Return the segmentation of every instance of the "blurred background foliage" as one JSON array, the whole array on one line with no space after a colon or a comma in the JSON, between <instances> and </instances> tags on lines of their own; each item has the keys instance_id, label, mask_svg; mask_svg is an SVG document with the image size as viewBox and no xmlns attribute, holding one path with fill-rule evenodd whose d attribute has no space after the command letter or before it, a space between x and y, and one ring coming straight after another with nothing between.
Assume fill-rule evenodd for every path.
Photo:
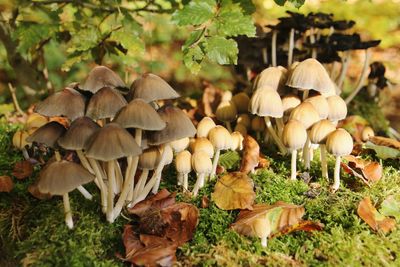
<instances>
[{"instance_id":1,"label":"blurred background foliage","mask_svg":"<svg viewBox=\"0 0 400 267\"><path fill-rule=\"evenodd\" d=\"M291 0L287 2L280 0L204 0L152 0L140 1L112 0L90 0L86 1L64 0L0 0L0 102L10 102L7 86L10 83L17 87L17 95L25 108L38 99L55 90L59 90L69 83L82 81L90 68L97 64L107 65L118 72L129 85L140 73L153 72L165 78L184 94L197 91L204 87L202 81L208 81L226 90L232 89L236 78L231 67L221 66L236 62L237 45L233 38L239 35L255 36L256 32L253 23L260 25L275 24L279 16L285 16L286 9L304 13L315 11L334 13L336 19L351 19L356 21L355 31L362 33L363 39L382 39L382 44L375 51L373 60L382 60L389 69L388 77L395 81L399 62L400 26L400 2L396 0L334 0L324 1L306 0ZM349 75L357 76L361 64L357 65L357 57L361 62L362 56L355 54L355 58L349 71Z\"/></svg>"}]
</instances>

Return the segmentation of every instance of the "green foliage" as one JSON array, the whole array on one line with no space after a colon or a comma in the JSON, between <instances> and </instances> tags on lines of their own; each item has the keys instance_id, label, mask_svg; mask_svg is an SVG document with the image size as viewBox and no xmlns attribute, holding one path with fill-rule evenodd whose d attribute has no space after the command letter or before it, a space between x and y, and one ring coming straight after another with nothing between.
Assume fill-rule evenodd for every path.
<instances>
[{"instance_id":1,"label":"green foliage","mask_svg":"<svg viewBox=\"0 0 400 267\"><path fill-rule=\"evenodd\" d=\"M287 3L285 2L290 2L294 7L299 8L303 5L304 5L305 1L306 0L274 0L276 4L280 5L281 6L285 5Z\"/></svg>"},{"instance_id":2,"label":"green foliage","mask_svg":"<svg viewBox=\"0 0 400 267\"><path fill-rule=\"evenodd\" d=\"M219 160L219 164L228 170L236 168L238 168L240 161L241 160L240 155L238 152L229 150L220 156Z\"/></svg>"}]
</instances>

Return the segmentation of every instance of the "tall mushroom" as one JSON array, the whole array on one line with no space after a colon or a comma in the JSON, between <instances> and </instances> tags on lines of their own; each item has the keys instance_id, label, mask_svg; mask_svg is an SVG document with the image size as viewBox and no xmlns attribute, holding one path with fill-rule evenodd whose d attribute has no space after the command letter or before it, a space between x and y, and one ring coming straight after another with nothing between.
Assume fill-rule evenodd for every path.
<instances>
[{"instance_id":1,"label":"tall mushroom","mask_svg":"<svg viewBox=\"0 0 400 267\"><path fill-rule=\"evenodd\" d=\"M183 182L181 182L184 189L184 190L188 190L188 174L190 173L191 169L191 154L188 150L183 150L177 154L175 161L175 165L178 175L177 180Z\"/></svg>"},{"instance_id":2,"label":"tall mushroom","mask_svg":"<svg viewBox=\"0 0 400 267\"><path fill-rule=\"evenodd\" d=\"M209 117L205 117L201 119L197 126L197 132L196 136L199 137L207 137L209 133L210 130L216 126L215 122Z\"/></svg>"},{"instance_id":3,"label":"tall mushroom","mask_svg":"<svg viewBox=\"0 0 400 267\"><path fill-rule=\"evenodd\" d=\"M209 134L209 139L211 143L212 143L214 147L215 153L213 160L211 174L210 173L210 178L214 178L214 177L216 173L217 166L219 159L221 150L226 150L231 148L231 136L228 130L222 126L218 125L211 130Z\"/></svg>"},{"instance_id":4,"label":"tall mushroom","mask_svg":"<svg viewBox=\"0 0 400 267\"><path fill-rule=\"evenodd\" d=\"M347 106L345 102L340 96L335 95L327 98L327 101L329 106L329 110L328 119L336 126L338 122L339 121L345 119L347 115Z\"/></svg>"},{"instance_id":5,"label":"tall mushroom","mask_svg":"<svg viewBox=\"0 0 400 267\"><path fill-rule=\"evenodd\" d=\"M205 176L212 171L213 165L210 158L208 156L204 151L197 151L199 152L195 152L192 156L192 166L197 175L197 179L192 192L193 196L197 196L199 190L204 184Z\"/></svg>"}]
</instances>

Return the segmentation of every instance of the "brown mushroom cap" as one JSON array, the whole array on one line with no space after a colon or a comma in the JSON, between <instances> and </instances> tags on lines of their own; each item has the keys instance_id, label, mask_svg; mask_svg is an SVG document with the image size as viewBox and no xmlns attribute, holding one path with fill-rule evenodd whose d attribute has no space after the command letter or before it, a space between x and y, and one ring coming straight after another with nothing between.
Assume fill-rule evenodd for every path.
<instances>
[{"instance_id":1,"label":"brown mushroom cap","mask_svg":"<svg viewBox=\"0 0 400 267\"><path fill-rule=\"evenodd\" d=\"M147 73L142 75L141 77L137 79L132 83L130 91L128 95L129 100L140 98L148 102L165 99L174 99L180 97L180 95L164 80L160 77L156 75L151 73Z\"/></svg>"},{"instance_id":2,"label":"brown mushroom cap","mask_svg":"<svg viewBox=\"0 0 400 267\"><path fill-rule=\"evenodd\" d=\"M29 136L26 140L26 141L30 143L35 142L37 143L47 145L45 146L53 148L57 145L57 141L66 131L65 127L61 124L55 121L52 121L48 123L39 128Z\"/></svg>"},{"instance_id":3,"label":"brown mushroom cap","mask_svg":"<svg viewBox=\"0 0 400 267\"><path fill-rule=\"evenodd\" d=\"M251 119L249 115L250 114L240 114L237 119L237 124L241 124L245 126L248 129L250 129L251 125Z\"/></svg>"},{"instance_id":4,"label":"brown mushroom cap","mask_svg":"<svg viewBox=\"0 0 400 267\"><path fill-rule=\"evenodd\" d=\"M327 136L331 133L336 130L336 127L330 121L325 119L318 122L313 125L309 133L310 139L312 143L317 144L322 144L326 142Z\"/></svg>"},{"instance_id":5,"label":"brown mushroom cap","mask_svg":"<svg viewBox=\"0 0 400 267\"><path fill-rule=\"evenodd\" d=\"M193 153L195 153L199 151L204 151L211 159L214 155L214 147L212 143L207 138L203 137L199 137L195 139L194 140L190 145L190 148Z\"/></svg>"},{"instance_id":6,"label":"brown mushroom cap","mask_svg":"<svg viewBox=\"0 0 400 267\"><path fill-rule=\"evenodd\" d=\"M326 148L328 152L336 156L341 156L348 155L352 152L353 146L353 140L351 136L346 130L339 128L328 135L326 143Z\"/></svg>"},{"instance_id":7,"label":"brown mushroom cap","mask_svg":"<svg viewBox=\"0 0 400 267\"><path fill-rule=\"evenodd\" d=\"M70 192L75 189L79 186L93 181L95 177L80 165L69 161L61 160L63 161L56 161L49 164L44 168L42 169L37 185L39 192L44 194L59 195L63 195Z\"/></svg>"},{"instance_id":8,"label":"brown mushroom cap","mask_svg":"<svg viewBox=\"0 0 400 267\"><path fill-rule=\"evenodd\" d=\"M297 120L291 119L286 124L283 129L282 137L282 141L285 146L291 151L299 149L304 147L305 144L307 139L307 132L303 124Z\"/></svg>"},{"instance_id":9,"label":"brown mushroom cap","mask_svg":"<svg viewBox=\"0 0 400 267\"><path fill-rule=\"evenodd\" d=\"M161 159L161 152L159 148L157 147L151 147L142 151L144 152L140 155L139 160L138 167L141 169L145 169L152 170L156 168Z\"/></svg>"},{"instance_id":10,"label":"brown mushroom cap","mask_svg":"<svg viewBox=\"0 0 400 267\"><path fill-rule=\"evenodd\" d=\"M293 109L290 115L290 119L294 119L297 120L303 124L306 129L310 128L312 125L320 120L320 116L311 103L305 102L304 102L300 104L300 105Z\"/></svg>"},{"instance_id":11,"label":"brown mushroom cap","mask_svg":"<svg viewBox=\"0 0 400 267\"><path fill-rule=\"evenodd\" d=\"M226 122L231 122L235 120L237 115L237 110L235 104L232 102L234 101L222 101L218 106L216 110L216 117L219 121Z\"/></svg>"},{"instance_id":12,"label":"brown mushroom cap","mask_svg":"<svg viewBox=\"0 0 400 267\"><path fill-rule=\"evenodd\" d=\"M149 132L148 137L148 143L151 145L158 145L169 142L186 137L193 137L196 133L196 129L191 121L187 115L183 111L178 108L171 106L164 106L157 111L160 116L167 126L161 131L157 131Z\"/></svg>"},{"instance_id":13,"label":"brown mushroom cap","mask_svg":"<svg viewBox=\"0 0 400 267\"><path fill-rule=\"evenodd\" d=\"M85 109L85 97L77 91L71 88L64 88L63 90L55 93L36 105L34 111L42 115L47 116L64 116L72 120L73 120L84 115Z\"/></svg>"},{"instance_id":14,"label":"brown mushroom cap","mask_svg":"<svg viewBox=\"0 0 400 267\"><path fill-rule=\"evenodd\" d=\"M216 150L226 150L231 148L231 136L229 132L225 127L219 125L210 130L209 139L210 141L213 145Z\"/></svg>"},{"instance_id":15,"label":"brown mushroom cap","mask_svg":"<svg viewBox=\"0 0 400 267\"><path fill-rule=\"evenodd\" d=\"M244 92L239 92L241 93L236 94L232 97L232 101L235 105L238 113L247 113L250 99L248 95Z\"/></svg>"},{"instance_id":16,"label":"brown mushroom cap","mask_svg":"<svg viewBox=\"0 0 400 267\"><path fill-rule=\"evenodd\" d=\"M87 157L93 158L98 160L107 161L129 156L136 156L141 154L141 149L135 141L132 135L125 129L116 123L109 123L104 126L97 131L90 139L87 144L87 148L86 153Z\"/></svg>"},{"instance_id":17,"label":"brown mushroom cap","mask_svg":"<svg viewBox=\"0 0 400 267\"><path fill-rule=\"evenodd\" d=\"M96 66L96 67L92 69L88 75L86 80L83 85L82 89L86 91L91 91L89 92L95 93L99 90L104 87L118 88L119 87L126 87L125 83L122 80L117 74L110 69L104 66Z\"/></svg>"},{"instance_id":18,"label":"brown mushroom cap","mask_svg":"<svg viewBox=\"0 0 400 267\"><path fill-rule=\"evenodd\" d=\"M100 127L100 126L91 119L87 117L80 117L72 122L70 127L67 131L62 137L58 139L58 144L65 149L72 150L81 150L85 149L87 142L90 138Z\"/></svg>"},{"instance_id":19,"label":"brown mushroom cap","mask_svg":"<svg viewBox=\"0 0 400 267\"><path fill-rule=\"evenodd\" d=\"M268 89L267 87L263 87L256 90L251 97L249 107L249 111L253 114L264 117L267 116L269 117L280 118L283 116L283 108L281 99L278 93L272 89Z\"/></svg>"},{"instance_id":20,"label":"brown mushroom cap","mask_svg":"<svg viewBox=\"0 0 400 267\"><path fill-rule=\"evenodd\" d=\"M256 132L260 132L264 131L266 126L265 127L265 122L263 118L261 117L257 117L257 116L253 118L251 122L251 129Z\"/></svg>"},{"instance_id":21,"label":"brown mushroom cap","mask_svg":"<svg viewBox=\"0 0 400 267\"><path fill-rule=\"evenodd\" d=\"M95 120L109 118L113 118L121 108L125 106L127 103L124 97L116 90L109 87L103 87L94 94L89 101L86 112L86 116L87 116Z\"/></svg>"},{"instance_id":22,"label":"brown mushroom cap","mask_svg":"<svg viewBox=\"0 0 400 267\"><path fill-rule=\"evenodd\" d=\"M166 127L166 123L162 119L154 108L142 99L137 98L128 103L128 104L119 111L114 121L120 125L125 128L137 128L145 130L151 130L155 131L164 129Z\"/></svg>"}]
</instances>

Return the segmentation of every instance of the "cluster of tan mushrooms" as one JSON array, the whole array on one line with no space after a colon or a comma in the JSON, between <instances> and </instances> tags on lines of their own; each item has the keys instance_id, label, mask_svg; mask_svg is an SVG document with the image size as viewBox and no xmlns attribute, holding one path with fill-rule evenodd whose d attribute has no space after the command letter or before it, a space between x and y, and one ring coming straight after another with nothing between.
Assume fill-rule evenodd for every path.
<instances>
[{"instance_id":1,"label":"cluster of tan mushrooms","mask_svg":"<svg viewBox=\"0 0 400 267\"><path fill-rule=\"evenodd\" d=\"M326 150L337 158L334 174L333 190L338 190L340 182L340 164L341 156L350 154L353 147L353 141L351 135L344 129L336 129L338 122L346 118L347 112L347 107L345 102L340 96L336 95L336 89L325 68L315 59L311 58L292 64L288 70L280 66L267 68L258 75L254 83L250 98L246 93L242 92L232 96L225 94L216 112L216 116L219 121L226 123L227 127L231 130L231 122L236 121L235 131L239 131L244 135L252 129L260 140L261 132L265 131L266 136L275 143L281 154L291 153L292 157L291 170L291 179L296 179L296 162L298 150L302 149L303 160L306 169L310 169L310 162L313 157L313 150L320 145L322 176L328 178ZM252 115L248 115L248 110Z\"/></svg>"},{"instance_id":2,"label":"cluster of tan mushrooms","mask_svg":"<svg viewBox=\"0 0 400 267\"><path fill-rule=\"evenodd\" d=\"M91 199L91 195L82 185L94 181L100 191L102 210L106 215L108 221L113 222L119 215L123 207L128 203L132 205L146 198L150 191L157 192L164 166L172 162L173 153L171 144L175 141L196 135L196 129L186 114L178 108L168 104L160 105L178 97L178 93L161 78L153 74L145 74L133 82L129 91L124 93L125 84L114 72L103 66L98 66L91 71L82 86L74 84L50 96L35 107L35 112L48 117L63 116L71 122L68 129L56 121L50 121L34 131L25 141L38 144L54 149L55 154L42 169L36 186L41 193L63 196L66 223L70 229L73 225L68 193L77 188L87 198ZM73 151L79 159L79 164L62 158L69 151ZM134 182L138 169L142 169L138 183ZM148 177L151 170L153 175Z\"/></svg>"}]
</instances>

